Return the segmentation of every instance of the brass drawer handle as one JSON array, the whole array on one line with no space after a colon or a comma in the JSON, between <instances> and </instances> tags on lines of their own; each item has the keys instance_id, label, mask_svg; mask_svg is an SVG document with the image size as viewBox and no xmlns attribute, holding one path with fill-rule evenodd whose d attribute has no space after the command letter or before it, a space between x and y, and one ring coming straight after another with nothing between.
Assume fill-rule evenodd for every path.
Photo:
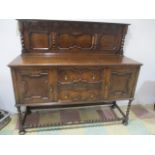
<instances>
[{"instance_id":1,"label":"brass drawer handle","mask_svg":"<svg viewBox=\"0 0 155 155\"><path fill-rule=\"evenodd\" d=\"M93 74L92 79L95 80L95 75L94 76Z\"/></svg>"},{"instance_id":2,"label":"brass drawer handle","mask_svg":"<svg viewBox=\"0 0 155 155\"><path fill-rule=\"evenodd\" d=\"M64 78L66 80L68 80L68 78L66 74Z\"/></svg>"},{"instance_id":3,"label":"brass drawer handle","mask_svg":"<svg viewBox=\"0 0 155 155\"><path fill-rule=\"evenodd\" d=\"M66 99L68 99L68 96L66 95L63 97Z\"/></svg>"},{"instance_id":4,"label":"brass drawer handle","mask_svg":"<svg viewBox=\"0 0 155 155\"><path fill-rule=\"evenodd\" d=\"M93 98L94 98L94 95L92 93L90 97Z\"/></svg>"},{"instance_id":5,"label":"brass drawer handle","mask_svg":"<svg viewBox=\"0 0 155 155\"><path fill-rule=\"evenodd\" d=\"M50 94L53 90L52 86L50 86L49 90Z\"/></svg>"}]
</instances>

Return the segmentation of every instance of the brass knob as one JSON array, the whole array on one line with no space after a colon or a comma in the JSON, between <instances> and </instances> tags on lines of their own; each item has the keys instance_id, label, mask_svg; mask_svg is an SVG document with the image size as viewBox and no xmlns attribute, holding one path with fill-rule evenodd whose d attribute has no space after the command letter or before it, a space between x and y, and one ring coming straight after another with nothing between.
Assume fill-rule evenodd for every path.
<instances>
[{"instance_id":1,"label":"brass knob","mask_svg":"<svg viewBox=\"0 0 155 155\"><path fill-rule=\"evenodd\" d=\"M95 80L95 75L94 76L93 74L92 79Z\"/></svg>"},{"instance_id":2,"label":"brass knob","mask_svg":"<svg viewBox=\"0 0 155 155\"><path fill-rule=\"evenodd\" d=\"M52 92L53 90L51 85L49 91Z\"/></svg>"},{"instance_id":3,"label":"brass knob","mask_svg":"<svg viewBox=\"0 0 155 155\"><path fill-rule=\"evenodd\" d=\"M63 97L66 99L69 97L66 95Z\"/></svg>"},{"instance_id":4,"label":"brass knob","mask_svg":"<svg viewBox=\"0 0 155 155\"><path fill-rule=\"evenodd\" d=\"M94 98L94 95L92 93L90 97L93 98Z\"/></svg>"},{"instance_id":5,"label":"brass knob","mask_svg":"<svg viewBox=\"0 0 155 155\"><path fill-rule=\"evenodd\" d=\"M64 78L66 80L68 80L68 78L66 74Z\"/></svg>"}]
</instances>

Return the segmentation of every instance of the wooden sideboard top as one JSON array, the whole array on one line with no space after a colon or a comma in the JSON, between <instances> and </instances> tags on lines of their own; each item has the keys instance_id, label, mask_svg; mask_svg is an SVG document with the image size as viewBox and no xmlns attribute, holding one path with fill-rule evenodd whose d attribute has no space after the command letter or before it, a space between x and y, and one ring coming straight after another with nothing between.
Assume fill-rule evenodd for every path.
<instances>
[{"instance_id":1,"label":"wooden sideboard top","mask_svg":"<svg viewBox=\"0 0 155 155\"><path fill-rule=\"evenodd\" d=\"M9 64L10 67L29 66L94 66L119 65L142 65L142 64L136 61L131 59L124 56L116 55L110 55L92 54L70 54L64 53L66 54L58 54L42 55L24 54L19 56Z\"/></svg>"}]
</instances>

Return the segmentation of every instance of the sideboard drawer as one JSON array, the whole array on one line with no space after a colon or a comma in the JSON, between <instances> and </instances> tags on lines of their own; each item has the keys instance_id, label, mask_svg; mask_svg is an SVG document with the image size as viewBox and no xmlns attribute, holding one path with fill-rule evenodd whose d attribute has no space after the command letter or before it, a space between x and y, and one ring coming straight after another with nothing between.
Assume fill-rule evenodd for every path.
<instances>
[{"instance_id":1,"label":"sideboard drawer","mask_svg":"<svg viewBox=\"0 0 155 155\"><path fill-rule=\"evenodd\" d=\"M63 69L58 69L58 76L59 74L58 78L60 78L57 80L63 83L76 82L80 81L87 82L97 82L102 80L102 70L97 68L98 69L92 68L61 68Z\"/></svg>"},{"instance_id":2,"label":"sideboard drawer","mask_svg":"<svg viewBox=\"0 0 155 155\"><path fill-rule=\"evenodd\" d=\"M102 83L98 82L100 83L93 83L89 84L84 82L77 82L79 83L69 84L58 84L58 100L61 101L72 101L70 102L78 101L90 101L94 100L92 101L98 100L100 99L102 95L101 93L102 87Z\"/></svg>"},{"instance_id":3,"label":"sideboard drawer","mask_svg":"<svg viewBox=\"0 0 155 155\"><path fill-rule=\"evenodd\" d=\"M83 89L60 89L58 98L59 102L75 102L90 101L96 101L100 99L100 90L98 89L87 89L89 90Z\"/></svg>"}]
</instances>

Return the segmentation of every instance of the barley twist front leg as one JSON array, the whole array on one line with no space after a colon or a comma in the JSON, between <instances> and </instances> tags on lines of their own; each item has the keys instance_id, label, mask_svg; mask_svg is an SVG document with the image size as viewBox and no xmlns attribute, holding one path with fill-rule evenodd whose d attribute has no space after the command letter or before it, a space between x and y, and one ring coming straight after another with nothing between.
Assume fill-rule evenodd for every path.
<instances>
[{"instance_id":1,"label":"barley twist front leg","mask_svg":"<svg viewBox=\"0 0 155 155\"><path fill-rule=\"evenodd\" d=\"M25 131L23 125L23 119L22 115L21 108L20 106L17 106L18 113L18 117L19 127L19 134L23 135L24 133L25 135Z\"/></svg>"},{"instance_id":2,"label":"barley twist front leg","mask_svg":"<svg viewBox=\"0 0 155 155\"><path fill-rule=\"evenodd\" d=\"M128 125L129 113L131 108L131 104L133 100L129 100L129 102L127 108L125 117L123 121L124 126L125 125Z\"/></svg>"}]
</instances>

